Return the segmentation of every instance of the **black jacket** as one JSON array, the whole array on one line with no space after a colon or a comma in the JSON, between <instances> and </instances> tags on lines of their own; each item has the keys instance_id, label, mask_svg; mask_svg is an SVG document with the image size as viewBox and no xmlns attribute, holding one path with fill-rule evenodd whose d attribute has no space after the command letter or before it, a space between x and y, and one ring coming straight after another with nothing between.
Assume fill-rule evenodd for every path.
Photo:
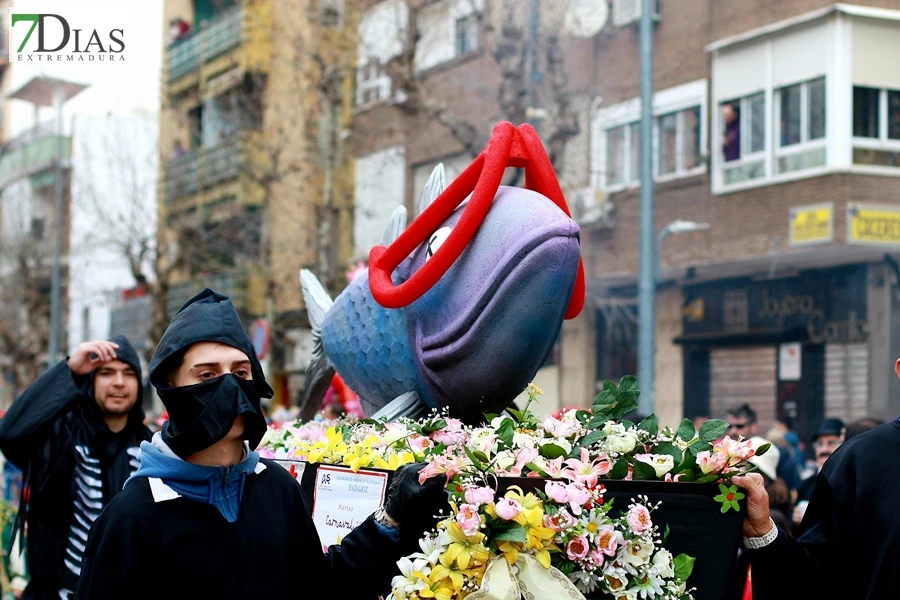
<instances>
[{"instance_id":1,"label":"black jacket","mask_svg":"<svg viewBox=\"0 0 900 600\"><path fill-rule=\"evenodd\" d=\"M247 477L236 522L228 523L213 505L180 497L168 498L151 488L151 479L139 478L113 500L95 524L85 554L84 569L75 599L80 600L152 600L163 597L169 600L287 598L299 600L324 598L374 600L381 594L388 596L392 576L399 574L395 561L418 549L412 541L392 537L369 517L325 555L298 481L275 462L261 460L266 469Z\"/></svg>"},{"instance_id":2,"label":"black jacket","mask_svg":"<svg viewBox=\"0 0 900 600\"><path fill-rule=\"evenodd\" d=\"M815 600L838 597L848 600L881 600L900 598L900 579L897 575L897 567L900 562L900 520L897 509L900 477L900 423L899 419L855 437L842 445L824 465L816 480L815 488L803 521L804 532L796 541L780 531L776 541L761 549L746 552L752 563L754 597L759 596L768 600Z\"/></svg>"},{"instance_id":3,"label":"black jacket","mask_svg":"<svg viewBox=\"0 0 900 600\"><path fill-rule=\"evenodd\" d=\"M42 375L17 398L0 422L0 451L25 474L20 512L27 528L25 553L31 579L23 597L29 599L60 598L60 590L75 590L81 565L81 554L92 522L138 466L137 456L140 442L150 439L150 431L144 426L140 394L124 430L115 434L107 428L93 395L93 374L76 377L63 359ZM140 382L140 365L137 355L126 339L120 336L111 340L119 344L118 358L136 370Z\"/></svg>"}]
</instances>

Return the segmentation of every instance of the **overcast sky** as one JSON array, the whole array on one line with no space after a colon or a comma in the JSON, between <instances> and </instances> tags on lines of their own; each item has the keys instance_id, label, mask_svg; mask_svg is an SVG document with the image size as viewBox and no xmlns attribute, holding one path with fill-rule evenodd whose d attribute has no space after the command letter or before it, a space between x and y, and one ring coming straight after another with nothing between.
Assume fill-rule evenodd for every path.
<instances>
[{"instance_id":1,"label":"overcast sky","mask_svg":"<svg viewBox=\"0 0 900 600\"><path fill-rule=\"evenodd\" d=\"M90 85L88 89L68 102L65 108L65 119L69 124L72 115L83 114L97 115L126 113L136 109L158 112L160 99L160 74L162 59L164 33L163 20L163 0L115 0L112 11L117 13L127 6L129 12L125 27L125 37L128 53L127 64L69 63L11 63L12 91L23 85L33 77L41 75L56 77ZM33 107L27 103L15 100L11 102L12 135L32 126L34 122ZM75 0L65 0L69 10L76 5L80 14L104 12L108 16L110 12L110 3ZM15 7L34 7L40 11L59 3L35 0L12 0ZM54 117L52 111L42 111L40 118L44 120ZM8 15L3 15L8 24Z\"/></svg>"}]
</instances>

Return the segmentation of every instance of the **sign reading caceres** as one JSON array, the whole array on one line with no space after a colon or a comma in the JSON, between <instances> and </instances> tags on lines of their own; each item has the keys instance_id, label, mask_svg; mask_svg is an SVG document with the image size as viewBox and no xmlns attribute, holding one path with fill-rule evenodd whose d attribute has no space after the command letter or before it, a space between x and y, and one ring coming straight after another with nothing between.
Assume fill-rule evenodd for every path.
<instances>
[{"instance_id":1,"label":"sign reading caceres","mask_svg":"<svg viewBox=\"0 0 900 600\"><path fill-rule=\"evenodd\" d=\"M861 245L890 246L896 247L900 245L900 207L879 206L856 204L848 204L847 221L848 225L847 240L848 244Z\"/></svg>"}]
</instances>

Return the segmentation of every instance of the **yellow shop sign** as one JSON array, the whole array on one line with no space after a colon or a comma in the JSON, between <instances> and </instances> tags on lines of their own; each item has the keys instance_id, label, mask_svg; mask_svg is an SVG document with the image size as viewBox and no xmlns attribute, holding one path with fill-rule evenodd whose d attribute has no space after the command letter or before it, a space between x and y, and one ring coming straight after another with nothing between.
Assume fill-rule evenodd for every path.
<instances>
[{"instance_id":1,"label":"yellow shop sign","mask_svg":"<svg viewBox=\"0 0 900 600\"><path fill-rule=\"evenodd\" d=\"M848 205L848 243L860 245L877 245L896 246L900 245L900 207L878 206L852 204Z\"/></svg>"},{"instance_id":2,"label":"yellow shop sign","mask_svg":"<svg viewBox=\"0 0 900 600\"><path fill-rule=\"evenodd\" d=\"M800 246L829 243L833 240L833 207L832 203L822 204L792 208L789 212L789 238L791 246Z\"/></svg>"}]
</instances>

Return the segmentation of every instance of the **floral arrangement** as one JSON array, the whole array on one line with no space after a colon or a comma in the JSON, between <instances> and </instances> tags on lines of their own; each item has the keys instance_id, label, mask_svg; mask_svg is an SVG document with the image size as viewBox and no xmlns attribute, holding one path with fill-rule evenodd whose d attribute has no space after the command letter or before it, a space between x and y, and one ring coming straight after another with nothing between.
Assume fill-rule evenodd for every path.
<instances>
[{"instance_id":1,"label":"floral arrangement","mask_svg":"<svg viewBox=\"0 0 900 600\"><path fill-rule=\"evenodd\" d=\"M419 477L445 476L453 512L420 542L422 552L399 561L401 572L393 581L393 600L485 598L519 598L519 592L529 591L533 597L598 597L619 600L653 599L682 600L692 598L686 584L694 560L686 556L673 557L663 546L668 532L660 532L650 516L659 505L651 505L646 497L635 498L621 511L605 498L604 480L721 482L721 511L737 510L740 493L726 486L732 476L754 470L747 460L768 450L767 445L754 449L749 441L726 438L727 423L709 419L697 431L687 418L675 429L660 426L654 414L635 424L622 418L637 407L638 389L634 377L627 376L618 384L606 382L589 410L573 409L540 420L528 409L542 392L532 384L528 388L528 404L521 410L510 409L502 415L486 415L486 425L469 426L438 412L419 420L380 421L369 419L291 424L268 432L259 450L265 458L345 465L354 470L373 468L394 470L407 463L427 462ZM512 485L501 497L495 490L502 476L547 479L530 493Z\"/></svg>"}]
</instances>

